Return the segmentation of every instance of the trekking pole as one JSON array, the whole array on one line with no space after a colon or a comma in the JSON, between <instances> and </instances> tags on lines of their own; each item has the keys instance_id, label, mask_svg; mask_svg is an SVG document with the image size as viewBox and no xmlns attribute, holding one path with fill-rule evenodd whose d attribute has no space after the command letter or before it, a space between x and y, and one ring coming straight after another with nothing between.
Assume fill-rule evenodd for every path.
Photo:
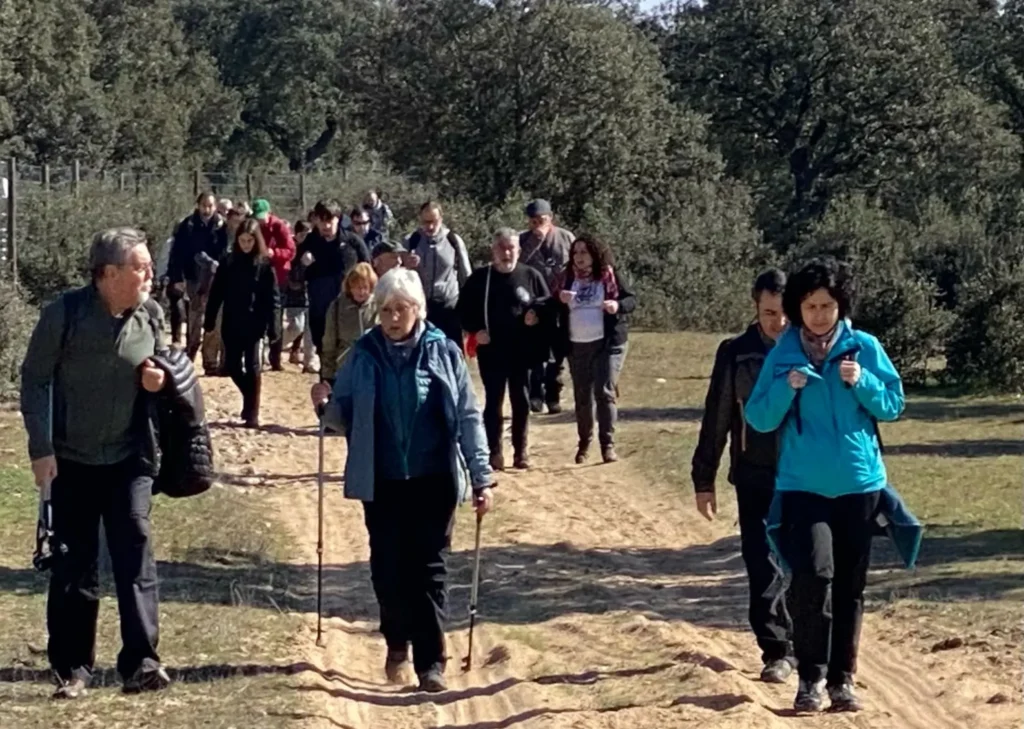
<instances>
[{"instance_id":1,"label":"trekking pole","mask_svg":"<svg viewBox=\"0 0 1024 729\"><path fill-rule=\"evenodd\" d=\"M477 611L477 607L481 554L481 528L483 515L478 513L476 519L475 552L470 604L470 621L467 656L464 660L463 670L468 672L472 668L473 636Z\"/></svg>"},{"instance_id":2,"label":"trekking pole","mask_svg":"<svg viewBox=\"0 0 1024 729\"><path fill-rule=\"evenodd\" d=\"M319 420L318 447L318 471L317 475L318 495L318 530L317 553L318 560L317 573L317 631L316 646L324 647L322 632L322 610L323 554L324 550L323 537L324 505L324 452L325 430L324 416L321 412Z\"/></svg>"}]
</instances>

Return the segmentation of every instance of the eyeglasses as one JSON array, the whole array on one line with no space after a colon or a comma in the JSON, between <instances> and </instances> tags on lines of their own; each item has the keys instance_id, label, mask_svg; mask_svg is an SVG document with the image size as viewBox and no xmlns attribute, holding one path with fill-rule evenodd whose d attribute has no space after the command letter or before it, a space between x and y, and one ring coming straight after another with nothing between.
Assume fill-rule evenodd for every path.
<instances>
[{"instance_id":1,"label":"eyeglasses","mask_svg":"<svg viewBox=\"0 0 1024 729\"><path fill-rule=\"evenodd\" d=\"M360 226L369 225L370 220L364 219L354 219L351 223L355 226Z\"/></svg>"},{"instance_id":2,"label":"eyeglasses","mask_svg":"<svg viewBox=\"0 0 1024 729\"><path fill-rule=\"evenodd\" d=\"M393 302L385 305L380 308L380 315L393 319L401 318L407 315L417 307L406 302Z\"/></svg>"}]
</instances>

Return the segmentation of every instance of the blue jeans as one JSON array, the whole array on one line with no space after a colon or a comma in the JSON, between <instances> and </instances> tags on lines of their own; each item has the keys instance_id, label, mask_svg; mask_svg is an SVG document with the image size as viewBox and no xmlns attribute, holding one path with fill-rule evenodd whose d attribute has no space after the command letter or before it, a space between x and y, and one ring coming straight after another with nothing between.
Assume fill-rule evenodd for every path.
<instances>
[{"instance_id":1,"label":"blue jeans","mask_svg":"<svg viewBox=\"0 0 1024 729\"><path fill-rule=\"evenodd\" d=\"M586 343L571 343L569 361L575 399L575 411L580 445L588 444L593 440L595 404L596 408L599 442L602 448L613 445L617 418L617 385L627 352L628 344L610 348L605 340Z\"/></svg>"}]
</instances>

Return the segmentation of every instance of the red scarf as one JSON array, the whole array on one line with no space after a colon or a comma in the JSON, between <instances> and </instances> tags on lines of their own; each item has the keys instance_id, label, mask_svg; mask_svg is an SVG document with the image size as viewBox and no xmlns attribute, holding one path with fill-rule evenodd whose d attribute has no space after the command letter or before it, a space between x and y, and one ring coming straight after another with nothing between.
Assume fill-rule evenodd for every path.
<instances>
[{"instance_id":1,"label":"red scarf","mask_svg":"<svg viewBox=\"0 0 1024 729\"><path fill-rule=\"evenodd\" d=\"M610 266L606 266L602 273L600 284L604 285L604 300L617 300L619 296L619 289L613 268ZM588 282L592 280L592 272L590 269L582 270L574 266L572 273L572 279L577 281ZM561 280L558 284L557 290L564 290L568 289L571 283L563 273Z\"/></svg>"}]
</instances>

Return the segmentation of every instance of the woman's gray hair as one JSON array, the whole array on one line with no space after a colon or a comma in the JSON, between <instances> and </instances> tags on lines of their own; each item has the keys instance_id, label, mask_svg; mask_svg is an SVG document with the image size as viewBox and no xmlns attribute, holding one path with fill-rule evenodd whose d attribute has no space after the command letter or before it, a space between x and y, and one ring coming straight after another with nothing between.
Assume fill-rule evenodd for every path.
<instances>
[{"instance_id":1,"label":"woman's gray hair","mask_svg":"<svg viewBox=\"0 0 1024 729\"><path fill-rule=\"evenodd\" d=\"M515 229L508 227L503 227L496 230L493 236L492 245L505 240L518 244L519 242L519 234Z\"/></svg>"},{"instance_id":2,"label":"woman's gray hair","mask_svg":"<svg viewBox=\"0 0 1024 729\"><path fill-rule=\"evenodd\" d=\"M419 275L414 271L399 266L390 270L380 278L374 290L374 295L379 307L384 307L390 299L397 298L418 306L418 316L421 321L426 320L426 299L424 291Z\"/></svg>"},{"instance_id":3,"label":"woman's gray hair","mask_svg":"<svg viewBox=\"0 0 1024 729\"><path fill-rule=\"evenodd\" d=\"M107 266L120 266L126 263L131 252L139 246L147 244L147 237L144 232L135 228L125 227L106 229L95 235L90 248L89 257L89 269L94 281L101 278Z\"/></svg>"}]
</instances>

